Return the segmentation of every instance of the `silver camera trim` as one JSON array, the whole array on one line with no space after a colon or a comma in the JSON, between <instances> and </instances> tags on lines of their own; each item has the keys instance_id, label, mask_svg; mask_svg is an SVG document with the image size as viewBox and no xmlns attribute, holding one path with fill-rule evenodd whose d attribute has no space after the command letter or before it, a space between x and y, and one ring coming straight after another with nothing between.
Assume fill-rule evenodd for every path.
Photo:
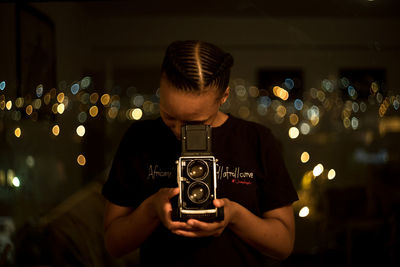
<instances>
[{"instance_id":1,"label":"silver camera trim","mask_svg":"<svg viewBox=\"0 0 400 267\"><path fill-rule=\"evenodd\" d=\"M216 174L216 160L214 156L181 156L183 157L179 157L178 163L177 174L177 179L179 190L181 193L182 191L182 183L185 182L186 178L182 176L182 166L186 166L181 164L183 163L181 162L185 162L189 160L203 159L207 159L212 161L213 167L212 173L213 181L213 191L210 190L210 195L212 195L213 199L216 199L216 191L217 187ZM183 203L182 194L179 194L179 209L181 213L186 214L209 214L216 213L218 208L210 209L192 210L184 209L182 203Z\"/></svg>"}]
</instances>

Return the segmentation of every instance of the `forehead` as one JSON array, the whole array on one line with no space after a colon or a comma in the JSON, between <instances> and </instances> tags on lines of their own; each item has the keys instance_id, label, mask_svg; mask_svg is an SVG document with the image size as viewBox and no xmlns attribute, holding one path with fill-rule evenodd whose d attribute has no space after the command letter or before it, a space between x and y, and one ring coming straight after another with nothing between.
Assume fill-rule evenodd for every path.
<instances>
[{"instance_id":1,"label":"forehead","mask_svg":"<svg viewBox=\"0 0 400 267\"><path fill-rule=\"evenodd\" d=\"M160 87L160 107L162 111L166 113L170 116L176 119L184 121L199 121L206 120L213 115L218 111L217 95L217 91L213 89L207 91L200 94L196 93L182 91L177 89L166 82L161 82Z\"/></svg>"}]
</instances>

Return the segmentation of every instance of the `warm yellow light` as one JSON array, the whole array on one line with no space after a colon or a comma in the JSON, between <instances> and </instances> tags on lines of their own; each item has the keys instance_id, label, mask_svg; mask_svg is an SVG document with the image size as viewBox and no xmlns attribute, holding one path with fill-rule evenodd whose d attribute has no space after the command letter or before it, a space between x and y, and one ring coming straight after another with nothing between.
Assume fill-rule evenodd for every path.
<instances>
[{"instance_id":1,"label":"warm yellow light","mask_svg":"<svg viewBox=\"0 0 400 267\"><path fill-rule=\"evenodd\" d=\"M12 100L11 102L10 100L6 102L6 106L7 110L10 110L12 107Z\"/></svg>"},{"instance_id":2,"label":"warm yellow light","mask_svg":"<svg viewBox=\"0 0 400 267\"><path fill-rule=\"evenodd\" d=\"M308 207L306 206L304 206L299 212L299 217L306 217L308 216L310 211Z\"/></svg>"},{"instance_id":3,"label":"warm yellow light","mask_svg":"<svg viewBox=\"0 0 400 267\"><path fill-rule=\"evenodd\" d=\"M19 138L21 136L22 132L20 128L19 127L15 129L14 133L17 138Z\"/></svg>"},{"instance_id":4,"label":"warm yellow light","mask_svg":"<svg viewBox=\"0 0 400 267\"><path fill-rule=\"evenodd\" d=\"M24 98L20 97L16 99L15 104L17 108L21 108L24 104Z\"/></svg>"},{"instance_id":5,"label":"warm yellow light","mask_svg":"<svg viewBox=\"0 0 400 267\"><path fill-rule=\"evenodd\" d=\"M133 109L131 113L131 117L135 120L140 120L142 117L143 113L141 109L140 108L137 108Z\"/></svg>"},{"instance_id":6,"label":"warm yellow light","mask_svg":"<svg viewBox=\"0 0 400 267\"><path fill-rule=\"evenodd\" d=\"M57 111L60 115L61 114L65 111L65 105L62 103L60 103L57 107Z\"/></svg>"},{"instance_id":7,"label":"warm yellow light","mask_svg":"<svg viewBox=\"0 0 400 267\"><path fill-rule=\"evenodd\" d=\"M90 101L93 105L94 104L98 101L99 97L98 93L92 93L90 96Z\"/></svg>"},{"instance_id":8,"label":"warm yellow light","mask_svg":"<svg viewBox=\"0 0 400 267\"><path fill-rule=\"evenodd\" d=\"M302 153L300 158L302 163L305 163L309 161L310 157L310 156L308 152L304 152Z\"/></svg>"},{"instance_id":9,"label":"warm yellow light","mask_svg":"<svg viewBox=\"0 0 400 267\"><path fill-rule=\"evenodd\" d=\"M65 97L64 93L59 93L57 96L57 100L60 104L61 103L64 101L64 97Z\"/></svg>"},{"instance_id":10,"label":"warm yellow light","mask_svg":"<svg viewBox=\"0 0 400 267\"><path fill-rule=\"evenodd\" d=\"M50 93L46 93L44 97L44 102L47 106L49 104L51 100L51 96Z\"/></svg>"},{"instance_id":11,"label":"warm yellow light","mask_svg":"<svg viewBox=\"0 0 400 267\"><path fill-rule=\"evenodd\" d=\"M78 164L82 166L84 166L86 163L86 159L84 155L80 154L79 156L78 154L77 160Z\"/></svg>"},{"instance_id":12,"label":"warm yellow light","mask_svg":"<svg viewBox=\"0 0 400 267\"><path fill-rule=\"evenodd\" d=\"M335 178L336 174L335 170L334 169L330 169L328 173L328 179L331 180Z\"/></svg>"},{"instance_id":13,"label":"warm yellow light","mask_svg":"<svg viewBox=\"0 0 400 267\"><path fill-rule=\"evenodd\" d=\"M85 135L85 127L82 125L81 125L77 127L76 132L78 135L79 136L81 137Z\"/></svg>"},{"instance_id":14,"label":"warm yellow light","mask_svg":"<svg viewBox=\"0 0 400 267\"><path fill-rule=\"evenodd\" d=\"M290 138L293 139L297 138L299 135L299 131L297 127L292 127L290 128L288 133Z\"/></svg>"},{"instance_id":15,"label":"warm yellow light","mask_svg":"<svg viewBox=\"0 0 400 267\"><path fill-rule=\"evenodd\" d=\"M32 105L28 105L26 108L26 113L27 115L31 115L33 110L33 109Z\"/></svg>"},{"instance_id":16,"label":"warm yellow light","mask_svg":"<svg viewBox=\"0 0 400 267\"><path fill-rule=\"evenodd\" d=\"M56 103L52 105L52 112L55 114L59 113L58 112L58 104Z\"/></svg>"},{"instance_id":17,"label":"warm yellow light","mask_svg":"<svg viewBox=\"0 0 400 267\"><path fill-rule=\"evenodd\" d=\"M97 106L93 106L89 109L89 113L92 117L96 117L98 114L98 110Z\"/></svg>"},{"instance_id":18,"label":"warm yellow light","mask_svg":"<svg viewBox=\"0 0 400 267\"><path fill-rule=\"evenodd\" d=\"M115 107L113 107L109 109L107 113L108 117L111 119L115 119L117 117L118 113L118 109Z\"/></svg>"},{"instance_id":19,"label":"warm yellow light","mask_svg":"<svg viewBox=\"0 0 400 267\"><path fill-rule=\"evenodd\" d=\"M322 164L319 164L315 166L313 170L313 175L316 177L320 175L321 175L324 170L324 168Z\"/></svg>"},{"instance_id":20,"label":"warm yellow light","mask_svg":"<svg viewBox=\"0 0 400 267\"><path fill-rule=\"evenodd\" d=\"M110 95L108 94L103 94L101 98L101 103L105 106L109 104L110 100Z\"/></svg>"},{"instance_id":21,"label":"warm yellow light","mask_svg":"<svg viewBox=\"0 0 400 267\"><path fill-rule=\"evenodd\" d=\"M299 119L297 115L296 114L292 114L289 116L289 120L292 125L296 125L298 123Z\"/></svg>"},{"instance_id":22,"label":"warm yellow light","mask_svg":"<svg viewBox=\"0 0 400 267\"><path fill-rule=\"evenodd\" d=\"M277 115L282 118L283 117L286 115L286 109L283 105L279 105L276 109Z\"/></svg>"},{"instance_id":23,"label":"warm yellow light","mask_svg":"<svg viewBox=\"0 0 400 267\"><path fill-rule=\"evenodd\" d=\"M0 100L0 109L3 110L4 110L4 109L6 105L5 101L4 100Z\"/></svg>"},{"instance_id":24,"label":"warm yellow light","mask_svg":"<svg viewBox=\"0 0 400 267\"><path fill-rule=\"evenodd\" d=\"M52 131L53 135L58 136L60 132L60 127L58 125L54 125L52 128Z\"/></svg>"}]
</instances>

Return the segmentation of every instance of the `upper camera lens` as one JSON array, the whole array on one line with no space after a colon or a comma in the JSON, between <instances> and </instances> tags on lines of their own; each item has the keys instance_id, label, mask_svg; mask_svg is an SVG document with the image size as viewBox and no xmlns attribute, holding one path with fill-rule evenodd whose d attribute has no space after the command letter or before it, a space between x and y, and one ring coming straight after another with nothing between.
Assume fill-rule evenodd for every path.
<instances>
[{"instance_id":1,"label":"upper camera lens","mask_svg":"<svg viewBox=\"0 0 400 267\"><path fill-rule=\"evenodd\" d=\"M208 166L206 162L202 160L193 160L188 164L187 169L187 173L189 177L196 180L205 178L208 174Z\"/></svg>"}]
</instances>

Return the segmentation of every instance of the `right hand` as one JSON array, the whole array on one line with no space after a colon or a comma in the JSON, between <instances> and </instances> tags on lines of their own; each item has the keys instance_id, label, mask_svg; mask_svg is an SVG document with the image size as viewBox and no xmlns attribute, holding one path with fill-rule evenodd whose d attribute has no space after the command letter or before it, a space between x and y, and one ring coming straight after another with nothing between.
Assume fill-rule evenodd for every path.
<instances>
[{"instance_id":1,"label":"right hand","mask_svg":"<svg viewBox=\"0 0 400 267\"><path fill-rule=\"evenodd\" d=\"M179 194L179 188L162 188L156 193L152 196L152 200L151 202L154 210L157 216L163 224L169 230L174 233L181 230L191 230L193 226L191 226L185 222L172 221L171 216L172 210L172 206L169 200L178 194Z\"/></svg>"}]
</instances>

